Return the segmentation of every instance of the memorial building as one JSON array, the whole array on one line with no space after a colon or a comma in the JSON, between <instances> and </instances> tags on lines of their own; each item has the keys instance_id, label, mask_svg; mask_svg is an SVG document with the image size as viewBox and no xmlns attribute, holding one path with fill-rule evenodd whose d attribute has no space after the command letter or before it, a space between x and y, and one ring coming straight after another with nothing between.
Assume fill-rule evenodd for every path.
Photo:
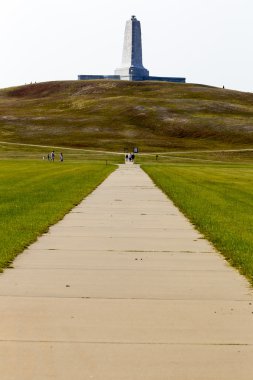
<instances>
[{"instance_id":1,"label":"memorial building","mask_svg":"<svg viewBox=\"0 0 253 380\"><path fill-rule=\"evenodd\" d=\"M185 83L187 79L180 77L162 77L150 76L148 70L143 66L142 55L142 46L141 25L135 16L132 16L130 21L129 19L126 24L124 42L122 60L121 67L117 68L114 75L78 75L78 80L107 79L118 80L139 81L153 81L174 82Z\"/></svg>"}]
</instances>

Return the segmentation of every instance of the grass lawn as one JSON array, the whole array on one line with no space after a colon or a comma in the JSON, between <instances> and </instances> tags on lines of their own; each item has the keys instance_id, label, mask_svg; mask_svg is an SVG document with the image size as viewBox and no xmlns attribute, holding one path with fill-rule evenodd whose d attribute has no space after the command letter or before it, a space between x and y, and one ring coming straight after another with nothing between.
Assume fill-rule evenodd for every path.
<instances>
[{"instance_id":1,"label":"grass lawn","mask_svg":"<svg viewBox=\"0 0 253 380\"><path fill-rule=\"evenodd\" d=\"M104 162L98 163L75 163L68 162L60 163L58 162L52 163L45 161L38 162L29 160L11 161L0 161L0 269L9 265L16 255L20 252L32 242L36 240L37 236L47 231L48 227L59 220L72 208L76 205L109 175L114 170L115 166L111 165L106 166Z\"/></svg>"},{"instance_id":2,"label":"grass lawn","mask_svg":"<svg viewBox=\"0 0 253 380\"><path fill-rule=\"evenodd\" d=\"M173 201L192 222L196 227L226 258L232 265L236 267L253 282L253 165L231 164L172 164L167 164L143 165L143 169L147 172L154 181Z\"/></svg>"}]
</instances>

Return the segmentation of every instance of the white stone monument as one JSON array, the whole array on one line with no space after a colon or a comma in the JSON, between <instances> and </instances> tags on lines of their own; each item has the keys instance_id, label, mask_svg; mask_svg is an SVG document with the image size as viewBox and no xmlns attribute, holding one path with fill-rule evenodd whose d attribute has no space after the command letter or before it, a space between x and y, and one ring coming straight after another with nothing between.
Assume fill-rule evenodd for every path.
<instances>
[{"instance_id":1,"label":"white stone monument","mask_svg":"<svg viewBox=\"0 0 253 380\"><path fill-rule=\"evenodd\" d=\"M125 31L124 43L122 61L121 67L115 70L115 75L91 75L87 74L83 75L78 75L78 80L117 80L140 81L147 81L145 80L153 81L172 82L185 83L186 79L181 77L166 77L150 76L148 70L143 66L142 59L142 46L141 25L135 16L131 16L131 20L127 21Z\"/></svg>"},{"instance_id":2,"label":"white stone monument","mask_svg":"<svg viewBox=\"0 0 253 380\"><path fill-rule=\"evenodd\" d=\"M138 21L136 17L132 15L131 20L127 21L125 31L124 43L122 61L121 67L115 70L115 75L119 75L121 79L126 80L146 80L149 76L149 71L144 68L142 61L142 47L141 26L140 21Z\"/></svg>"}]
</instances>

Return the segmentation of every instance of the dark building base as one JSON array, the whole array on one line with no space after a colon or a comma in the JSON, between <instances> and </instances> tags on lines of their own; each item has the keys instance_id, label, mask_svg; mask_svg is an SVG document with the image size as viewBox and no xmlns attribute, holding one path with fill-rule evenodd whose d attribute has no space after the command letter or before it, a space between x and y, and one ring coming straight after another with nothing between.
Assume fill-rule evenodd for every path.
<instances>
[{"instance_id":1,"label":"dark building base","mask_svg":"<svg viewBox=\"0 0 253 380\"><path fill-rule=\"evenodd\" d=\"M168 82L185 83L186 83L186 78L176 77L158 77L150 76L145 80L151 81L155 81Z\"/></svg>"},{"instance_id":2,"label":"dark building base","mask_svg":"<svg viewBox=\"0 0 253 380\"><path fill-rule=\"evenodd\" d=\"M102 79L113 80L120 80L120 76L118 75L78 75L78 80L97 80L101 79L104 80Z\"/></svg>"},{"instance_id":3,"label":"dark building base","mask_svg":"<svg viewBox=\"0 0 253 380\"><path fill-rule=\"evenodd\" d=\"M78 75L78 80L118 80L139 81L153 81L181 83L186 83L186 78L176 77L158 77L152 76L142 77L135 77L131 76L127 77L123 77L119 75Z\"/></svg>"}]
</instances>

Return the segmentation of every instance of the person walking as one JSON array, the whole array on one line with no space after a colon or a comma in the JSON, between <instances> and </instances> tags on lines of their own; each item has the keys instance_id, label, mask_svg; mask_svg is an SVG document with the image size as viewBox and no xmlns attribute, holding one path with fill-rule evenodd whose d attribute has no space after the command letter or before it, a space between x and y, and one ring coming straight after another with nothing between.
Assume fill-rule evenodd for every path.
<instances>
[{"instance_id":1,"label":"person walking","mask_svg":"<svg viewBox=\"0 0 253 380\"><path fill-rule=\"evenodd\" d=\"M61 151L60 156L60 162L63 162L63 155Z\"/></svg>"},{"instance_id":2,"label":"person walking","mask_svg":"<svg viewBox=\"0 0 253 380\"><path fill-rule=\"evenodd\" d=\"M55 156L55 153L56 152L52 151L51 155L51 159L54 163Z\"/></svg>"}]
</instances>

